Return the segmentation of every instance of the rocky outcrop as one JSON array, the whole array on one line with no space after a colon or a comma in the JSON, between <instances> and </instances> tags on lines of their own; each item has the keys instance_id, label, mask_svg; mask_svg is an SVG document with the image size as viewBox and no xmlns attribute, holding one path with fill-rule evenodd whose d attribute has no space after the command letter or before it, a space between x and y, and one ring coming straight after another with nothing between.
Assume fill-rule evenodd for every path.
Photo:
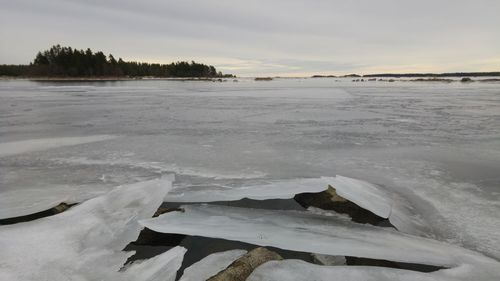
<instances>
[{"instance_id":1,"label":"rocky outcrop","mask_svg":"<svg viewBox=\"0 0 500 281\"><path fill-rule=\"evenodd\" d=\"M330 185L327 190L317 193L303 193L295 195L294 199L302 206L305 208L314 207L326 210L332 210L338 213L341 213L349 215L353 221L360 223L366 223L374 225L380 225L386 223L388 219L382 218L367 210L362 208L354 203L338 195L335 189Z\"/></svg>"},{"instance_id":2,"label":"rocky outcrop","mask_svg":"<svg viewBox=\"0 0 500 281\"><path fill-rule=\"evenodd\" d=\"M259 247L254 249L232 263L225 269L221 271L217 274L208 279L207 281L242 281L246 280L248 276L252 273L255 268L266 262L274 260L282 260L282 257L278 254L263 247Z\"/></svg>"}]
</instances>

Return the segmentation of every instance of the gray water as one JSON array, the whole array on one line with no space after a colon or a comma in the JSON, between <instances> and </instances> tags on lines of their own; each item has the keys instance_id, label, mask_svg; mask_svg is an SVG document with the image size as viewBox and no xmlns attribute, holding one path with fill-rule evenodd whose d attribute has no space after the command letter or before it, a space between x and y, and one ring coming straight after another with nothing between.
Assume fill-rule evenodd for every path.
<instances>
[{"instance_id":1,"label":"gray water","mask_svg":"<svg viewBox=\"0 0 500 281\"><path fill-rule=\"evenodd\" d=\"M333 79L280 79L260 82L239 78L239 82L161 81L71 82L36 82L17 80L0 81L0 143L46 138L77 137L100 135L115 135L115 139L0 157L0 192L17 189L62 186L78 187L82 192L108 189L117 185L136 182L176 173L176 186L197 185L245 185L271 180L343 175L382 185L411 199L416 209L433 227L436 238L480 251L500 259L500 127L500 83L374 82L354 83L349 80L337 81Z\"/></svg>"}]
</instances>

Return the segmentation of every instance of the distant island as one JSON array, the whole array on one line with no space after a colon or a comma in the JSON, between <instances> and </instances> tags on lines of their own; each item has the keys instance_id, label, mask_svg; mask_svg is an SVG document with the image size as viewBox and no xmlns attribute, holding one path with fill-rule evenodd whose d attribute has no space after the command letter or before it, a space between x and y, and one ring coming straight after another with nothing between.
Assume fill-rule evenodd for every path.
<instances>
[{"instance_id":1,"label":"distant island","mask_svg":"<svg viewBox=\"0 0 500 281\"><path fill-rule=\"evenodd\" d=\"M475 77L496 76L500 76L500 72L455 72L453 73L416 73L396 74L392 73L378 74L373 74L363 75L363 77L382 77L401 78L430 77Z\"/></svg>"},{"instance_id":2,"label":"distant island","mask_svg":"<svg viewBox=\"0 0 500 281\"><path fill-rule=\"evenodd\" d=\"M394 73L372 74L360 75L356 74L352 74L340 76L330 75L314 75L310 78L337 78L335 77L344 78L353 78L368 77L366 78L374 77L397 78L408 78L431 77L496 77L500 76L500 72L456 72L452 73L410 73L398 74Z\"/></svg>"},{"instance_id":3,"label":"distant island","mask_svg":"<svg viewBox=\"0 0 500 281\"><path fill-rule=\"evenodd\" d=\"M59 45L54 45L48 50L38 53L31 64L27 65L0 65L0 76L40 78L42 77L55 78L96 78L111 77L122 78L133 77L184 78L192 77L201 78L211 78L234 77L232 74L223 74L213 66L197 63L193 61L189 63L184 61L167 64L123 61L120 57L117 61L111 53L107 56L101 51L94 52L90 49L82 50L75 49L71 47L62 47Z\"/></svg>"}]
</instances>

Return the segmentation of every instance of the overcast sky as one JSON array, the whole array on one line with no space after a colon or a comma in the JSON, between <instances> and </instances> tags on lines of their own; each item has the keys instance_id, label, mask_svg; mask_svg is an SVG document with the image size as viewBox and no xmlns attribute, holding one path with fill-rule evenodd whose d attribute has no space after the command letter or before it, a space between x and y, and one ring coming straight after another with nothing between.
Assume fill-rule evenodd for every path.
<instances>
[{"instance_id":1,"label":"overcast sky","mask_svg":"<svg viewBox=\"0 0 500 281\"><path fill-rule=\"evenodd\" d=\"M314 0L248 0L244 1L232 0L201 1L189 0L170 1L166 0L135 1L129 0L0 0L0 64L22 64L30 62L36 53L58 43L82 49L89 47L124 59L166 63L179 60L192 60L215 65L219 70L243 76L262 75L278 75L297 76L315 74L334 74L388 72L412 72L487 71L500 70L500 0L455 1L445 0L377 0L356 1L352 0L332 1Z\"/></svg>"}]
</instances>

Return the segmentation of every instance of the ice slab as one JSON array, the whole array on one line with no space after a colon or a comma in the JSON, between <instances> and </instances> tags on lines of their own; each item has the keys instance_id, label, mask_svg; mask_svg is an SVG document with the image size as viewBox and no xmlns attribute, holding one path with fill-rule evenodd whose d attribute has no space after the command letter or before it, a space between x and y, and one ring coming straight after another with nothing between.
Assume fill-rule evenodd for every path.
<instances>
[{"instance_id":1,"label":"ice slab","mask_svg":"<svg viewBox=\"0 0 500 281\"><path fill-rule=\"evenodd\" d=\"M127 267L122 276L123 280L144 281L175 281L178 270L181 266L186 249L182 247L177 246L164 253L147 260L137 261Z\"/></svg>"},{"instance_id":2,"label":"ice slab","mask_svg":"<svg viewBox=\"0 0 500 281\"><path fill-rule=\"evenodd\" d=\"M93 135L95 136L73 137L49 138L33 139L20 141L0 143L0 157L9 156L29 152L45 150L59 147L76 145L95 142L108 140L116 138L118 136L108 135Z\"/></svg>"},{"instance_id":3,"label":"ice slab","mask_svg":"<svg viewBox=\"0 0 500 281\"><path fill-rule=\"evenodd\" d=\"M471 259L475 260L488 259L477 253L461 248L433 240L401 233L393 230L367 225L359 224L329 216L316 215L309 212L250 209L209 205L189 205L181 207L185 212L171 212L152 219L141 220L141 224L157 232L197 235L245 242L262 246L271 246L290 250L331 255L342 255L395 261L449 267L460 265Z\"/></svg>"},{"instance_id":4,"label":"ice slab","mask_svg":"<svg viewBox=\"0 0 500 281\"><path fill-rule=\"evenodd\" d=\"M317 178L276 181L261 185L241 186L237 187L221 186L199 187L195 186L174 188L165 198L165 202L199 202L232 201L247 198L259 200L272 199L286 199L293 198L295 194L304 193L312 193L324 191L330 185L336 189L337 194L383 218L387 218L398 230L408 233L426 236L428 232L428 228L425 222L418 216L409 202L404 198L397 194L388 192L381 187L362 180L354 179L338 175L334 177L325 177Z\"/></svg>"},{"instance_id":5,"label":"ice slab","mask_svg":"<svg viewBox=\"0 0 500 281\"><path fill-rule=\"evenodd\" d=\"M192 265L184 270L184 273L179 281L204 281L208 279L226 268L234 261L242 256L248 252L245 250L229 250L231 251L220 252L208 255L208 256L197 262Z\"/></svg>"},{"instance_id":6,"label":"ice slab","mask_svg":"<svg viewBox=\"0 0 500 281\"><path fill-rule=\"evenodd\" d=\"M214 186L206 187L185 187L175 188L166 195L165 202L203 202L226 201L233 201L248 198L257 200L274 199L286 199L293 198L295 194L306 192L320 192L328 188L328 178L315 178L311 179L298 179L292 180L276 181L261 185L233 187L223 186L218 187Z\"/></svg>"},{"instance_id":7,"label":"ice slab","mask_svg":"<svg viewBox=\"0 0 500 281\"><path fill-rule=\"evenodd\" d=\"M498 279L500 272L493 264L485 264L473 267L466 265L451 269L440 270L435 272L427 273L388 268L368 266L323 266L312 264L298 260L285 260L281 261L271 261L262 265L255 269L246 281L275 281L279 280L296 281L310 280L321 281L341 280L350 281L356 281L360 280L369 281L384 281L389 280L412 281L466 281L473 280L486 281Z\"/></svg>"},{"instance_id":8,"label":"ice slab","mask_svg":"<svg viewBox=\"0 0 500 281\"><path fill-rule=\"evenodd\" d=\"M329 179L330 185L335 188L338 195L349 200L383 218L389 218L393 203L391 199L391 196L376 186L365 181L355 179L337 175L336 177Z\"/></svg>"},{"instance_id":9,"label":"ice slab","mask_svg":"<svg viewBox=\"0 0 500 281\"><path fill-rule=\"evenodd\" d=\"M398 194L388 191L377 185L361 180L338 175L333 178L328 178L330 185L335 188L338 195L383 218L387 218L397 229L403 232L423 236L428 236L430 232L427 224L416 212L410 202Z\"/></svg>"},{"instance_id":10,"label":"ice slab","mask_svg":"<svg viewBox=\"0 0 500 281\"><path fill-rule=\"evenodd\" d=\"M134 253L121 251L130 241L136 240L142 227L137 220L151 217L161 203L164 196L171 188L171 178L147 181L118 187L104 195L91 199L60 214L29 222L5 226L0 226L0 280L116 280L126 278L125 274L116 275L128 257ZM169 261L168 254L141 266L145 269L151 270L159 268L158 262L162 260ZM141 269L135 269L137 275Z\"/></svg>"}]
</instances>

